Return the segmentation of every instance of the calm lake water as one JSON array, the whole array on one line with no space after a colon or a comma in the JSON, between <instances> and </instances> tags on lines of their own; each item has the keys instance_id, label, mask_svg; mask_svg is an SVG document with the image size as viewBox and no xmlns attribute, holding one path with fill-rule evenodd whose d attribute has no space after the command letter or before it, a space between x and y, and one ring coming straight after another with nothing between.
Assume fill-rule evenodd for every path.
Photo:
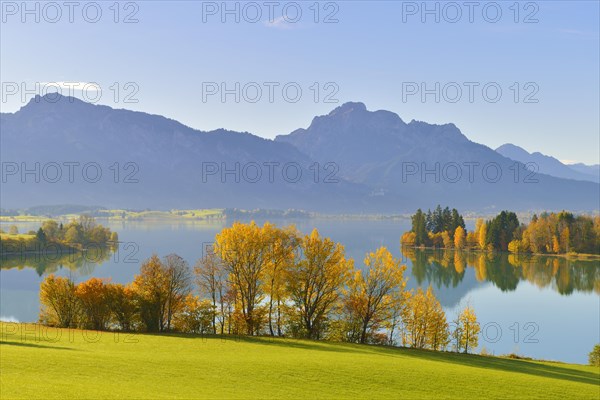
<instances>
[{"instance_id":1,"label":"calm lake water","mask_svg":"<svg viewBox=\"0 0 600 400\"><path fill-rule=\"evenodd\" d=\"M407 264L408 288L432 286L451 320L460 308L468 303L473 306L482 327L479 346L496 355L514 352L530 357L587 364L587 355L595 344L600 342L600 261L570 261L554 257L519 258L512 255L457 254L453 252L401 250L399 244L400 235L410 228L408 221L346 221L312 220L308 221L286 221L285 224L294 222L301 231L307 233L314 227L324 234L345 245L347 256L354 258L356 266L361 266L365 253L384 245ZM122 243L117 251L100 261L95 253L85 258L66 255L54 261L48 256L23 262L16 260L3 260L0 272L0 317L4 320L27 322L36 321L39 313L38 285L46 274L53 273L82 281L90 277L111 278L113 282L127 283L138 273L140 262L155 253L161 256L176 252L192 265L202 254L202 250L227 223L165 223L127 222L106 224L117 232ZM20 233L39 227L38 223L18 223Z\"/></svg>"}]
</instances>

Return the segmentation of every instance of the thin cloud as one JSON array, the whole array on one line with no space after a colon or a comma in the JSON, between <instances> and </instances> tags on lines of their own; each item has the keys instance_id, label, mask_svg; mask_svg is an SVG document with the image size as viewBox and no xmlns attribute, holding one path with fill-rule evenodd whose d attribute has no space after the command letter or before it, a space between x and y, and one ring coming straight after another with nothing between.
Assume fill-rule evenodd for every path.
<instances>
[{"instance_id":1,"label":"thin cloud","mask_svg":"<svg viewBox=\"0 0 600 400\"><path fill-rule=\"evenodd\" d=\"M271 21L264 21L264 25L269 28L282 29L287 30L296 28L300 25L296 22L297 23L289 22L287 21L285 16L280 16Z\"/></svg>"}]
</instances>

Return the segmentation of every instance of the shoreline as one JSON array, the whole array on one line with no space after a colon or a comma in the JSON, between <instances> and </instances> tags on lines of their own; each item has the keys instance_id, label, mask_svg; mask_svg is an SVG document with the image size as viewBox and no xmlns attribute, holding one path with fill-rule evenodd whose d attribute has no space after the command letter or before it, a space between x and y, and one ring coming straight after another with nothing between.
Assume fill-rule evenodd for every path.
<instances>
[{"instance_id":1,"label":"shoreline","mask_svg":"<svg viewBox=\"0 0 600 400\"><path fill-rule=\"evenodd\" d=\"M515 253L507 251L503 251L493 250L493 251L477 249L461 249L441 247L419 246L412 246L401 244L401 247L406 247L406 248L423 250L442 251L460 251L468 253L495 254L503 254L519 256L532 257L540 256L545 257L556 257L568 259L591 260L589 261L596 260L600 261L600 254L577 253L573 254L569 254L533 253Z\"/></svg>"}]
</instances>

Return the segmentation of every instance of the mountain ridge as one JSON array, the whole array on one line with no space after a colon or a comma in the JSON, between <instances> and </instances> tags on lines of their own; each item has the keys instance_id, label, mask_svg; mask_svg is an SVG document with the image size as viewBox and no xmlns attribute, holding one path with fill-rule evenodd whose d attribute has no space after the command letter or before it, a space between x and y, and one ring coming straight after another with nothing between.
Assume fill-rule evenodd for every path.
<instances>
[{"instance_id":1,"label":"mountain ridge","mask_svg":"<svg viewBox=\"0 0 600 400\"><path fill-rule=\"evenodd\" d=\"M201 131L164 116L94 104L62 96L56 101L44 104L44 98L35 98L15 113L2 113L1 160L29 165L68 161L95 162L103 166L104 180L94 184L87 182L20 182L11 174L0 195L4 208L35 205L31 200L42 195L45 203L99 204L124 208L253 208L302 209L310 211L344 213L352 212L389 213L413 211L417 207L433 207L436 203L453 204L472 210L508 208L596 210L597 185L539 175L539 185L511 184L510 168L524 168L483 145L470 141L453 123L438 125L413 120L407 124L396 114L387 110L368 111L364 103L350 102L335 108L325 115L315 116L307 129L301 128L271 140L249 133L222 129ZM485 176L450 183L445 175L447 165L466 163L497 164L503 174L498 182L491 182ZM128 163L134 163L138 168L136 185L111 184L112 164L121 169ZM289 168L283 174L283 166L298 169L301 178L294 182ZM406 166L424 166L420 174L407 174ZM253 168L261 175L258 182L245 175ZM436 182L425 170L437 167ZM519 198L507 196L513 190L519 191ZM280 173L273 182L265 177ZM565 197L564 193L579 194Z\"/></svg>"},{"instance_id":2,"label":"mountain ridge","mask_svg":"<svg viewBox=\"0 0 600 400\"><path fill-rule=\"evenodd\" d=\"M536 151L531 153L521 147L510 143L506 143L495 149L496 152L516 161L524 163L533 163L539 170L542 173L561 178L578 180L596 182L600 182L600 170L597 169L596 174L585 173L587 168L593 168L593 166L588 166L584 164L579 164L585 168L579 170L568 165L555 158Z\"/></svg>"}]
</instances>

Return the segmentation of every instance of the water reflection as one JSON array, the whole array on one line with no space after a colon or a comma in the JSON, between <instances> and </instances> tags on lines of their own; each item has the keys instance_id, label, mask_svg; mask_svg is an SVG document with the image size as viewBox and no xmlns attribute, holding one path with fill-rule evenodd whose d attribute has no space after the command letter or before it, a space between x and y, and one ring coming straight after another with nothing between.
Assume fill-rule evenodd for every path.
<instances>
[{"instance_id":1,"label":"water reflection","mask_svg":"<svg viewBox=\"0 0 600 400\"><path fill-rule=\"evenodd\" d=\"M571 259L559 257L505 254L507 253L489 253L467 252L448 250L428 250L402 247L403 256L411 260L412 264L412 276L420 286L423 282L428 282L439 288L457 287L464 277L466 268L474 268L476 279L480 282L490 282L503 291L514 291L520 281L527 281L541 288L550 287L562 295L568 295L574 292L593 292L600 295L600 260L591 260Z\"/></svg>"},{"instance_id":2,"label":"water reflection","mask_svg":"<svg viewBox=\"0 0 600 400\"><path fill-rule=\"evenodd\" d=\"M86 276L91 275L94 271L95 267L110 259L115 249L111 247L98 248L88 251L68 251L64 252L41 254L43 253L12 255L2 255L0 258L0 268L4 270L15 269L22 270L20 269L31 268L35 270L39 276L55 273L61 270L68 270L76 273L81 276Z\"/></svg>"}]
</instances>

